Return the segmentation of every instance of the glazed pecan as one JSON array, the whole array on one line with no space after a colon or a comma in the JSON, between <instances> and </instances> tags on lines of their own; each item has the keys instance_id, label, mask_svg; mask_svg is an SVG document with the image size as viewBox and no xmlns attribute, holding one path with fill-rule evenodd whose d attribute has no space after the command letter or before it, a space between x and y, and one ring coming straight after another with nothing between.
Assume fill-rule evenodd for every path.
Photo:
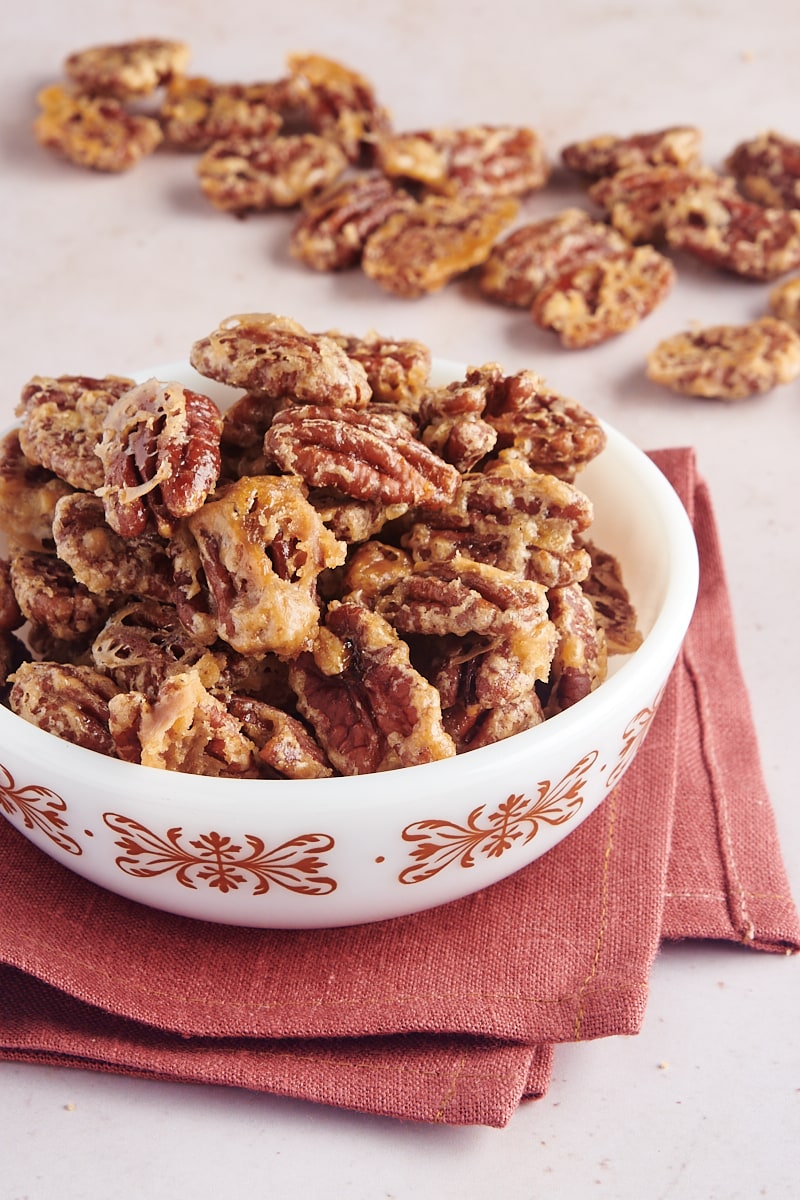
<instances>
[{"instance_id":1,"label":"glazed pecan","mask_svg":"<svg viewBox=\"0 0 800 1200\"><path fill-rule=\"evenodd\" d=\"M332 602L312 653L302 654L290 667L290 681L296 693L300 711L313 728L331 763L342 775L354 775L425 763L454 755L455 745L443 729L439 693L410 663L408 648L385 619L356 602Z\"/></svg>"},{"instance_id":2,"label":"glazed pecan","mask_svg":"<svg viewBox=\"0 0 800 1200\"><path fill-rule=\"evenodd\" d=\"M165 601L171 601L174 588L171 563L164 543L154 530L137 537L123 537L116 533L106 521L102 498L89 493L77 492L60 498L56 505L52 525L52 535L59 558L69 565L76 579L91 592L98 595L113 594L120 597L128 595Z\"/></svg>"},{"instance_id":3,"label":"glazed pecan","mask_svg":"<svg viewBox=\"0 0 800 1200\"><path fill-rule=\"evenodd\" d=\"M666 238L669 246L690 253L711 265L748 278L767 281L800 267L800 211L768 208L733 195L724 187L710 186L691 190L670 208L666 226Z\"/></svg>"},{"instance_id":4,"label":"glazed pecan","mask_svg":"<svg viewBox=\"0 0 800 1200\"><path fill-rule=\"evenodd\" d=\"M380 401L413 415L417 413L423 392L428 382L431 368L431 353L427 344L411 339L391 339L371 330L362 337L343 334L336 330L328 330L325 335L337 343L351 359L362 364L372 391L372 405Z\"/></svg>"},{"instance_id":5,"label":"glazed pecan","mask_svg":"<svg viewBox=\"0 0 800 1200\"><path fill-rule=\"evenodd\" d=\"M382 139L378 146L377 161L382 171L391 178L421 184L435 192L453 195L466 193L484 197L521 196L542 188L549 177L549 168L539 136L533 129L525 127L480 125L461 128L442 128L399 134Z\"/></svg>"},{"instance_id":6,"label":"glazed pecan","mask_svg":"<svg viewBox=\"0 0 800 1200\"><path fill-rule=\"evenodd\" d=\"M589 554L591 563L589 573L580 585L593 606L595 622L604 635L608 654L630 653L637 650L642 641L642 636L637 626L637 614L623 579L619 560L586 538L582 543Z\"/></svg>"},{"instance_id":7,"label":"glazed pecan","mask_svg":"<svg viewBox=\"0 0 800 1200\"><path fill-rule=\"evenodd\" d=\"M67 76L84 92L121 98L145 96L184 72L190 57L190 48L182 42L155 38L141 38L123 43L95 46L70 54L64 64Z\"/></svg>"},{"instance_id":8,"label":"glazed pecan","mask_svg":"<svg viewBox=\"0 0 800 1200\"><path fill-rule=\"evenodd\" d=\"M284 83L220 84L203 77L180 76L170 82L160 110L160 120L165 139L170 146L193 151L205 150L216 142L234 139L270 137L279 131L283 123L281 108L286 102L286 87Z\"/></svg>"},{"instance_id":9,"label":"glazed pecan","mask_svg":"<svg viewBox=\"0 0 800 1200\"><path fill-rule=\"evenodd\" d=\"M372 609L377 598L389 590L411 572L413 561L410 554L398 547L373 539L359 546L349 558L342 576L342 593L345 598L355 601Z\"/></svg>"},{"instance_id":10,"label":"glazed pecan","mask_svg":"<svg viewBox=\"0 0 800 1200\"><path fill-rule=\"evenodd\" d=\"M607 258L572 266L546 284L535 296L531 309L532 320L541 328L555 332L564 348L577 349L593 346L632 328L666 298L675 280L675 270L670 260L650 246L639 246Z\"/></svg>"},{"instance_id":11,"label":"glazed pecan","mask_svg":"<svg viewBox=\"0 0 800 1200\"><path fill-rule=\"evenodd\" d=\"M197 165L197 172L202 192L216 209L238 215L274 209L295 207L309 196L327 186L343 172L347 160L337 145L315 134L297 134L284 136L234 137L215 142L204 153Z\"/></svg>"},{"instance_id":12,"label":"glazed pecan","mask_svg":"<svg viewBox=\"0 0 800 1200\"><path fill-rule=\"evenodd\" d=\"M784 322L768 316L741 326L721 325L679 334L662 341L647 357L647 375L652 380L682 394L731 400L739 399L766 392L777 386L791 381L800 375L800 335Z\"/></svg>"},{"instance_id":13,"label":"glazed pecan","mask_svg":"<svg viewBox=\"0 0 800 1200\"><path fill-rule=\"evenodd\" d=\"M199 551L219 636L241 653L257 655L272 652L289 658L307 647L315 636L319 619L316 585L321 570L343 564L347 548L331 534L306 498L301 482L294 477L243 477L220 492L186 521Z\"/></svg>"},{"instance_id":14,"label":"glazed pecan","mask_svg":"<svg viewBox=\"0 0 800 1200\"><path fill-rule=\"evenodd\" d=\"M563 587L550 589L548 593L549 616L556 629L557 640L547 684L547 698L544 710L546 718L571 707L598 687L606 677L607 661L607 650L604 632L597 627L592 601L585 595L581 584L576 583Z\"/></svg>"},{"instance_id":15,"label":"glazed pecan","mask_svg":"<svg viewBox=\"0 0 800 1200\"><path fill-rule=\"evenodd\" d=\"M336 61L316 54L294 53L287 60L290 76L305 117L315 131L326 139L339 145L349 161L355 163L370 158L375 143L391 132L391 121L388 111L379 103L372 85L365 77Z\"/></svg>"},{"instance_id":16,"label":"glazed pecan","mask_svg":"<svg viewBox=\"0 0 800 1200\"><path fill-rule=\"evenodd\" d=\"M52 85L42 90L37 97L41 110L34 123L34 134L40 145L59 154L79 166L104 172L117 173L131 169L145 156L153 152L163 139L158 122L146 116L129 113L118 100L107 96L74 95L60 85Z\"/></svg>"},{"instance_id":17,"label":"glazed pecan","mask_svg":"<svg viewBox=\"0 0 800 1200\"><path fill-rule=\"evenodd\" d=\"M240 721L228 712L223 702L210 694L203 685L197 671L188 671L168 677L161 685L153 701L138 692L119 693L109 701L109 726L119 758L157 768L215 777L258 777L256 746L242 731Z\"/></svg>"},{"instance_id":18,"label":"glazed pecan","mask_svg":"<svg viewBox=\"0 0 800 1200\"><path fill-rule=\"evenodd\" d=\"M219 479L222 414L212 400L179 384L159 382L153 378L124 393L109 410L103 424L103 435L97 450L103 467L104 483L98 492L103 498L107 522L120 536L131 537L143 535L153 522L162 536L169 536L175 521L198 510Z\"/></svg>"},{"instance_id":19,"label":"glazed pecan","mask_svg":"<svg viewBox=\"0 0 800 1200\"><path fill-rule=\"evenodd\" d=\"M182 623L175 608L171 605L150 600L130 602L113 612L94 638L92 645L92 658L96 668L113 680L122 692L139 692L152 699L165 679L195 668L202 683L209 687L218 682L222 667L212 656L205 645L195 640Z\"/></svg>"},{"instance_id":20,"label":"glazed pecan","mask_svg":"<svg viewBox=\"0 0 800 1200\"><path fill-rule=\"evenodd\" d=\"M51 638L64 642L80 642L97 631L106 619L113 604L112 595L92 593L77 580L68 564L51 554L29 551L14 556L11 561L11 583L20 609L27 619L47 631Z\"/></svg>"},{"instance_id":21,"label":"glazed pecan","mask_svg":"<svg viewBox=\"0 0 800 1200\"><path fill-rule=\"evenodd\" d=\"M427 446L462 473L470 471L493 450L497 440L497 430L482 417L486 404L486 393L483 387L455 380L452 384L425 393L420 405L420 438Z\"/></svg>"},{"instance_id":22,"label":"glazed pecan","mask_svg":"<svg viewBox=\"0 0 800 1200\"><path fill-rule=\"evenodd\" d=\"M271 774L281 778L304 779L331 777L333 772L324 752L303 723L280 709L250 697L233 695L227 703L227 709L241 724L242 731L257 747L258 757Z\"/></svg>"},{"instance_id":23,"label":"glazed pecan","mask_svg":"<svg viewBox=\"0 0 800 1200\"><path fill-rule=\"evenodd\" d=\"M520 226L493 247L481 271L479 288L488 298L513 307L529 308L538 291L551 279L558 276L572 263L584 264L626 250L627 242L621 235L604 223L595 220L583 209L569 208L552 217Z\"/></svg>"},{"instance_id":24,"label":"glazed pecan","mask_svg":"<svg viewBox=\"0 0 800 1200\"><path fill-rule=\"evenodd\" d=\"M800 208L800 142L773 131L767 131L736 146L726 160L726 167L735 178L742 192L750 199L767 207L793 209Z\"/></svg>"},{"instance_id":25,"label":"glazed pecan","mask_svg":"<svg viewBox=\"0 0 800 1200\"><path fill-rule=\"evenodd\" d=\"M800 276L796 276L772 288L769 294L768 301L770 313L775 317L787 323L796 331L800 332Z\"/></svg>"},{"instance_id":26,"label":"glazed pecan","mask_svg":"<svg viewBox=\"0 0 800 1200\"><path fill-rule=\"evenodd\" d=\"M52 546L54 513L58 500L73 491L69 485L46 469L31 463L23 453L20 444L19 429L12 429L0 439L0 528L6 536L12 548L35 549Z\"/></svg>"},{"instance_id":27,"label":"glazed pecan","mask_svg":"<svg viewBox=\"0 0 800 1200\"><path fill-rule=\"evenodd\" d=\"M472 197L459 198L431 195L407 211L395 213L367 239L362 256L362 270L385 290L410 299L441 289L452 279L484 261L503 229L514 219L518 208L517 201L512 198L489 199Z\"/></svg>"},{"instance_id":28,"label":"glazed pecan","mask_svg":"<svg viewBox=\"0 0 800 1200\"><path fill-rule=\"evenodd\" d=\"M567 144L562 151L563 162L570 169L591 177L607 176L632 166L667 164L682 167L691 166L698 162L702 137L701 132L694 126L674 126L658 130L625 136L605 134Z\"/></svg>"},{"instance_id":29,"label":"glazed pecan","mask_svg":"<svg viewBox=\"0 0 800 1200\"><path fill-rule=\"evenodd\" d=\"M643 164L626 168L612 175L601 178L589 188L589 197L607 213L611 225L630 243L649 243L663 241L673 207L695 191L710 189L721 194L737 195L734 182L704 167L681 167L670 164L652 165Z\"/></svg>"},{"instance_id":30,"label":"glazed pecan","mask_svg":"<svg viewBox=\"0 0 800 1200\"><path fill-rule=\"evenodd\" d=\"M109 756L115 756L115 745L109 730L109 703L119 690L112 681L90 666L50 662L25 662L10 677L12 685L9 697L10 706L15 713L30 723L64 740Z\"/></svg>"},{"instance_id":31,"label":"glazed pecan","mask_svg":"<svg viewBox=\"0 0 800 1200\"><path fill-rule=\"evenodd\" d=\"M371 391L364 368L350 357L330 338L309 333L295 321L270 314L257 313L232 316L224 320L214 332L193 344L190 362L201 375L276 399L287 397L301 405L316 404L362 408L369 403Z\"/></svg>"},{"instance_id":32,"label":"glazed pecan","mask_svg":"<svg viewBox=\"0 0 800 1200\"><path fill-rule=\"evenodd\" d=\"M451 500L458 482L458 472L409 433L402 423L382 414L311 405L289 408L276 415L264 441L265 453L284 470L300 475L310 487L334 489L357 500L377 501L387 505L411 505L437 506Z\"/></svg>"},{"instance_id":33,"label":"glazed pecan","mask_svg":"<svg viewBox=\"0 0 800 1200\"><path fill-rule=\"evenodd\" d=\"M369 171L359 175L338 180L316 194L305 199L302 212L291 233L290 250L293 256L318 271L342 270L359 265L366 239L393 214L411 208L414 202L410 196L378 171Z\"/></svg>"},{"instance_id":34,"label":"glazed pecan","mask_svg":"<svg viewBox=\"0 0 800 1200\"><path fill-rule=\"evenodd\" d=\"M572 485L555 477L534 472L522 458L505 455L481 472L463 476L453 503L416 521L401 542L417 561L447 563L457 555L496 567L519 578L531 580L548 587L562 586L583 578L589 570L589 556L577 539L591 524L594 509L587 497Z\"/></svg>"},{"instance_id":35,"label":"glazed pecan","mask_svg":"<svg viewBox=\"0 0 800 1200\"><path fill-rule=\"evenodd\" d=\"M102 435L103 423L112 404L125 392L134 386L134 380L110 375L101 379L82 376L63 376L56 378L34 376L24 388L16 412L21 419L19 435L21 448L30 462L43 466L77 489L92 491L103 484L103 469L96 451Z\"/></svg>"},{"instance_id":36,"label":"glazed pecan","mask_svg":"<svg viewBox=\"0 0 800 1200\"><path fill-rule=\"evenodd\" d=\"M5 633L15 630L24 624L25 618L21 610L12 585L11 574L11 561L3 557L0 561L0 632Z\"/></svg>"},{"instance_id":37,"label":"glazed pecan","mask_svg":"<svg viewBox=\"0 0 800 1200\"><path fill-rule=\"evenodd\" d=\"M405 504L387 505L378 500L370 501L358 500L330 488L310 488L307 497L325 525L339 541L352 545L358 544L381 533L387 523L403 516L408 508Z\"/></svg>"}]
</instances>

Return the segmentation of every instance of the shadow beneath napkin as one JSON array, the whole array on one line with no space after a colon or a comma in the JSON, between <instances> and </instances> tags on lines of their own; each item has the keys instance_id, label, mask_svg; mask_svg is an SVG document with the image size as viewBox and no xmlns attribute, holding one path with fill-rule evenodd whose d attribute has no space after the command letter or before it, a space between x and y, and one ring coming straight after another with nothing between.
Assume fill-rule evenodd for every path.
<instances>
[{"instance_id":1,"label":"shadow beneath napkin","mask_svg":"<svg viewBox=\"0 0 800 1200\"><path fill-rule=\"evenodd\" d=\"M265 931L212 925L157 912L97 888L43 855L6 822L0 822L0 1059L53 1063L162 1079L230 1085L416 1121L504 1126L522 1099L545 1094L557 1043L638 1032L646 1007L650 969L662 939L710 938L734 940L752 948L785 953L800 949L800 923L788 886L735 646L732 618L710 501L690 450L670 450L651 455L680 495L694 524L701 558L700 592L695 617L647 738L623 781L597 810L547 855L493 887L433 911L371 925L319 931Z\"/></svg>"}]
</instances>

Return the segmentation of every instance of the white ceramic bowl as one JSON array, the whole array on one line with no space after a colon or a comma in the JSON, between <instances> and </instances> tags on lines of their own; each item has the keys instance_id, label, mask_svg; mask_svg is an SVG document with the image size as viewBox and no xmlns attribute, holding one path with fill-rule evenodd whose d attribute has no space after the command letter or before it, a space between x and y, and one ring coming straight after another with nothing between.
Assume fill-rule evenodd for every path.
<instances>
[{"instance_id":1,"label":"white ceramic bowl","mask_svg":"<svg viewBox=\"0 0 800 1200\"><path fill-rule=\"evenodd\" d=\"M377 775L304 781L219 780L160 771L110 759L59 740L0 707L0 812L42 851L92 882L135 901L170 912L221 923L270 928L313 928L365 923L428 909L486 887L535 860L567 836L599 805L628 768L647 731L688 626L696 598L698 567L694 536L682 504L655 465L621 434L607 427L608 447L579 477L578 484L595 503L594 541L620 559L645 640L633 655L612 658L609 679L576 706L529 731L459 757ZM202 379L186 366L173 364L139 374L187 383L225 403L234 393ZM463 366L438 360L434 368L437 383L463 376Z\"/></svg>"}]
</instances>

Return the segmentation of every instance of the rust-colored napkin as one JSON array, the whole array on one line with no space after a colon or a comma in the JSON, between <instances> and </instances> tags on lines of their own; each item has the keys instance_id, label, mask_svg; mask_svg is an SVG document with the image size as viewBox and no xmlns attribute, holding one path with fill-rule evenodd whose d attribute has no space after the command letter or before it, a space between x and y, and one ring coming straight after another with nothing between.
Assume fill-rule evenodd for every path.
<instances>
[{"instance_id":1,"label":"rust-colored napkin","mask_svg":"<svg viewBox=\"0 0 800 1200\"><path fill-rule=\"evenodd\" d=\"M637 1032L645 1010L650 969L662 938L726 938L756 949L786 952L800 948L800 922L790 896L736 654L730 608L709 499L690 451L673 449L652 455L681 496L695 525L701 556L701 593L686 645L639 756L615 792L556 848L524 870L483 892L433 911L369 926L310 932L259 931L211 925L159 913L96 888L48 859L6 822L0 820L0 1058L83 1067L165 1079L233 1085L418 1121L504 1126L522 1098L545 1093L556 1043Z\"/></svg>"}]
</instances>

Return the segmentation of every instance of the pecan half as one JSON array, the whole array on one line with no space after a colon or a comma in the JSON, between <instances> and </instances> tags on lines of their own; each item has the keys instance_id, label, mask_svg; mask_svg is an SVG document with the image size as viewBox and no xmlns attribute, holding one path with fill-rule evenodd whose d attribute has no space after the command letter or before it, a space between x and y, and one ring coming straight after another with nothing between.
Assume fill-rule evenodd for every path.
<instances>
[{"instance_id":1,"label":"pecan half","mask_svg":"<svg viewBox=\"0 0 800 1200\"><path fill-rule=\"evenodd\" d=\"M97 491L103 498L108 524L123 537L142 535L154 519L161 536L168 536L175 521L198 510L216 483L220 469L221 414L212 400L177 383L162 383L152 379L124 393L109 410L103 424L103 435L97 450L104 472L104 485Z\"/></svg>"},{"instance_id":2,"label":"pecan half","mask_svg":"<svg viewBox=\"0 0 800 1200\"><path fill-rule=\"evenodd\" d=\"M417 413L422 395L428 382L431 368L431 352L427 344L411 339L391 339L371 330L362 337L344 334L336 330L328 330L325 335L335 341L348 356L363 366L372 391L372 400L396 406L402 411L413 415Z\"/></svg>"},{"instance_id":3,"label":"pecan half","mask_svg":"<svg viewBox=\"0 0 800 1200\"><path fill-rule=\"evenodd\" d=\"M459 198L431 195L407 211L395 213L367 239L362 256L362 270L385 290L411 299L441 289L452 279L484 261L501 232L515 217L519 207L513 198L490 199L470 197Z\"/></svg>"},{"instance_id":4,"label":"pecan half","mask_svg":"<svg viewBox=\"0 0 800 1200\"><path fill-rule=\"evenodd\" d=\"M359 73L334 60L316 54L294 53L287 57L288 68L304 115L316 132L339 145L349 161L355 163L369 158L375 143L391 131L391 116L378 100L371 82Z\"/></svg>"},{"instance_id":5,"label":"pecan half","mask_svg":"<svg viewBox=\"0 0 800 1200\"><path fill-rule=\"evenodd\" d=\"M294 320L269 314L258 313L232 316L222 321L219 327L208 336L195 342L190 355L192 365L202 375L273 398L289 397L298 404L318 404L363 408L370 402L371 390L363 366L349 357L335 341L322 335L310 334Z\"/></svg>"},{"instance_id":6,"label":"pecan half","mask_svg":"<svg viewBox=\"0 0 800 1200\"><path fill-rule=\"evenodd\" d=\"M651 380L682 394L731 400L739 399L766 392L781 384L787 383L800 376L800 336L784 322L768 316L743 326L721 325L675 335L661 342L647 357L647 375Z\"/></svg>"},{"instance_id":7,"label":"pecan half","mask_svg":"<svg viewBox=\"0 0 800 1200\"><path fill-rule=\"evenodd\" d=\"M378 171L370 171L357 176L335 181L323 190L305 199L302 212L291 234L290 251L293 256L318 271L341 270L357 266L360 262L366 239L394 213L409 209L415 201Z\"/></svg>"},{"instance_id":8,"label":"pecan half","mask_svg":"<svg viewBox=\"0 0 800 1200\"><path fill-rule=\"evenodd\" d=\"M68 742L113 757L117 753L109 729L109 704L118 690L113 682L92 667L54 662L26 662L9 677L12 684L9 700L12 711L30 723Z\"/></svg>"},{"instance_id":9,"label":"pecan half","mask_svg":"<svg viewBox=\"0 0 800 1200\"><path fill-rule=\"evenodd\" d=\"M564 348L575 349L590 347L631 329L665 299L675 281L675 270L670 260L650 246L639 246L607 258L569 267L558 277L545 284L535 297L531 309L532 320L540 327L555 332Z\"/></svg>"},{"instance_id":10,"label":"pecan half","mask_svg":"<svg viewBox=\"0 0 800 1200\"><path fill-rule=\"evenodd\" d=\"M238 215L278 208L291 208L300 204L305 198L329 185L346 168L346 158L337 145L315 134L299 134L286 136L234 137L214 142L204 153L197 165L197 172L202 192L216 209Z\"/></svg>"},{"instance_id":11,"label":"pecan half","mask_svg":"<svg viewBox=\"0 0 800 1200\"><path fill-rule=\"evenodd\" d=\"M685 251L714 266L747 278L767 281L800 267L800 211L769 208L730 194L725 188L708 186L691 190L670 208L666 226L666 241L671 248Z\"/></svg>"},{"instance_id":12,"label":"pecan half","mask_svg":"<svg viewBox=\"0 0 800 1200\"><path fill-rule=\"evenodd\" d=\"M589 554L591 563L589 573L580 585L593 606L595 621L604 634L608 654L625 654L634 652L642 642L642 635L637 626L637 614L623 579L620 561L585 538L583 544Z\"/></svg>"},{"instance_id":13,"label":"pecan half","mask_svg":"<svg viewBox=\"0 0 800 1200\"><path fill-rule=\"evenodd\" d=\"M286 89L283 83L220 84L203 77L189 77L181 76L170 81L159 115L165 139L170 146L193 151L205 150L215 142L250 137L259 138L272 136L278 132L284 122L280 110L286 99Z\"/></svg>"},{"instance_id":14,"label":"pecan half","mask_svg":"<svg viewBox=\"0 0 800 1200\"><path fill-rule=\"evenodd\" d=\"M631 243L651 243L663 240L675 205L697 190L711 189L720 194L737 195L734 182L703 166L683 167L667 164L654 166L645 164L630 167L600 179L588 189L590 198L606 212L613 227Z\"/></svg>"},{"instance_id":15,"label":"pecan half","mask_svg":"<svg viewBox=\"0 0 800 1200\"><path fill-rule=\"evenodd\" d=\"M258 757L270 773L282 778L295 779L329 778L333 772L324 752L303 723L280 709L249 697L233 695L227 703L227 709L241 724L242 730L257 747Z\"/></svg>"},{"instance_id":16,"label":"pecan half","mask_svg":"<svg viewBox=\"0 0 800 1200\"><path fill-rule=\"evenodd\" d=\"M767 207L794 209L800 208L800 142L770 130L737 145L727 158L725 165L735 178L742 192L750 199Z\"/></svg>"},{"instance_id":17,"label":"pecan half","mask_svg":"<svg viewBox=\"0 0 800 1200\"><path fill-rule=\"evenodd\" d=\"M190 57L190 48L184 42L155 38L141 38L125 42L93 46L70 54L63 64L67 75L82 91L121 98L146 96L162 85L184 72Z\"/></svg>"},{"instance_id":18,"label":"pecan half","mask_svg":"<svg viewBox=\"0 0 800 1200\"><path fill-rule=\"evenodd\" d=\"M421 184L433 191L451 195L468 193L486 197L521 196L542 188L548 180L549 170L541 140L536 132L529 127L479 125L461 128L439 128L395 135L382 139L378 146L377 161L382 171L391 178Z\"/></svg>"},{"instance_id":19,"label":"pecan half","mask_svg":"<svg viewBox=\"0 0 800 1200\"><path fill-rule=\"evenodd\" d=\"M37 99L41 110L34 123L34 134L40 145L59 154L79 166L103 172L118 173L131 169L144 157L153 152L163 139L159 123L150 117L129 113L118 100L107 96L74 95L60 85L52 85L39 92Z\"/></svg>"},{"instance_id":20,"label":"pecan half","mask_svg":"<svg viewBox=\"0 0 800 1200\"><path fill-rule=\"evenodd\" d=\"M324 627L312 653L302 654L290 667L290 681L296 693L300 711L310 723L333 766L345 776L415 765L453 756L456 751L452 741L443 729L439 693L410 663L408 648L384 618L353 601L330 604Z\"/></svg>"},{"instance_id":21,"label":"pecan half","mask_svg":"<svg viewBox=\"0 0 800 1200\"><path fill-rule=\"evenodd\" d=\"M78 582L68 564L51 554L30 551L13 557L11 563L11 582L18 604L25 617L39 627L46 629L51 638L64 642L80 642L97 631L106 619L114 601L109 594L97 595Z\"/></svg>"},{"instance_id":22,"label":"pecan half","mask_svg":"<svg viewBox=\"0 0 800 1200\"><path fill-rule=\"evenodd\" d=\"M201 681L210 686L218 680L221 666L213 660L206 646L195 640L182 624L174 606L149 600L127 603L111 615L92 642L92 657L96 668L113 680L121 691L137 691L153 699L164 679L196 668Z\"/></svg>"},{"instance_id":23,"label":"pecan half","mask_svg":"<svg viewBox=\"0 0 800 1200\"><path fill-rule=\"evenodd\" d=\"M675 126L653 131L636 133L626 136L604 134L567 144L562 151L562 160L568 168L592 177L611 175L632 166L669 164L682 167L694 165L699 159L702 136L698 128L691 126Z\"/></svg>"},{"instance_id":24,"label":"pecan half","mask_svg":"<svg viewBox=\"0 0 800 1200\"><path fill-rule=\"evenodd\" d=\"M578 583L551 589L548 593L549 616L556 629L557 640L547 684L547 699L544 710L546 717L565 711L598 687L606 677L607 651L604 634L596 625L593 604Z\"/></svg>"}]
</instances>

